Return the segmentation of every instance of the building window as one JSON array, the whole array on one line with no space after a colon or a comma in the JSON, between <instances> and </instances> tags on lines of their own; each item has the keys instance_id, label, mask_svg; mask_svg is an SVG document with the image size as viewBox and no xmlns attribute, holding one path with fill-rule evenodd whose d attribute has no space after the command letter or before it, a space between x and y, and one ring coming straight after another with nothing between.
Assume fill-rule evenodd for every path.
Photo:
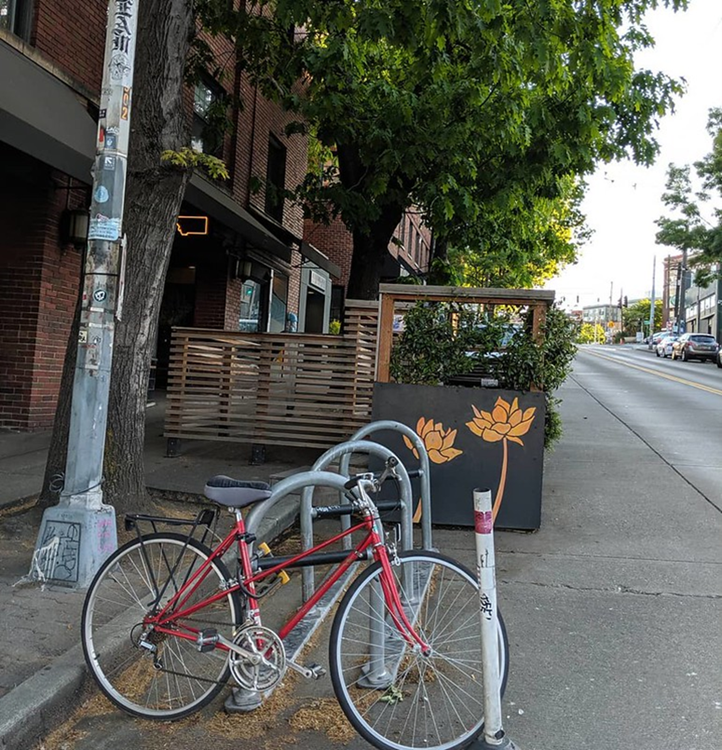
<instances>
[{"instance_id":1,"label":"building window","mask_svg":"<svg viewBox=\"0 0 722 750\"><path fill-rule=\"evenodd\" d=\"M0 0L0 28L5 29L27 41L30 37L32 18L33 4L32 0Z\"/></svg>"},{"instance_id":2,"label":"building window","mask_svg":"<svg viewBox=\"0 0 722 750\"><path fill-rule=\"evenodd\" d=\"M248 278L243 284L241 292L241 297L239 323L239 331L244 332L258 332L262 330L262 286L254 280Z\"/></svg>"},{"instance_id":3,"label":"building window","mask_svg":"<svg viewBox=\"0 0 722 750\"><path fill-rule=\"evenodd\" d=\"M208 81L198 81L194 89L193 118L191 141L192 148L197 151L221 158L223 154L223 146L225 118L224 93L220 88Z\"/></svg>"},{"instance_id":4,"label":"building window","mask_svg":"<svg viewBox=\"0 0 722 750\"><path fill-rule=\"evenodd\" d=\"M265 213L275 219L281 224L283 220L284 198L283 192L285 188L286 164L286 148L272 133L269 138L266 180Z\"/></svg>"}]
</instances>

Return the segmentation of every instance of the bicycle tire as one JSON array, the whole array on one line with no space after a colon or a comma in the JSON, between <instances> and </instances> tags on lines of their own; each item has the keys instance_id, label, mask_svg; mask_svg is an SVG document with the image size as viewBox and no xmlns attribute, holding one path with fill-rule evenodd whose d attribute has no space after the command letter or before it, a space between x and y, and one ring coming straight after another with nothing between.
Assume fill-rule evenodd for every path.
<instances>
[{"instance_id":1,"label":"bicycle tire","mask_svg":"<svg viewBox=\"0 0 722 750\"><path fill-rule=\"evenodd\" d=\"M450 558L436 553L419 551L400 553L401 566L392 566L404 607L409 611L409 596L404 585L406 564L414 564L412 576L424 598L415 608L415 627L433 650L431 657L425 657L408 646L388 617L379 618L378 599L371 605L371 597L378 597L380 562L370 566L356 578L339 605L330 634L330 672L334 691L345 715L363 738L381 750L404 750L423 747L427 750L449 750L465 746L481 732L483 725L483 693L478 581L467 568ZM501 691L503 696L508 676L508 642L503 619L498 615ZM382 630L386 650L382 659L369 659L370 620Z\"/></svg>"},{"instance_id":2,"label":"bicycle tire","mask_svg":"<svg viewBox=\"0 0 722 750\"><path fill-rule=\"evenodd\" d=\"M149 636L157 650L157 660L147 649L140 647L138 638L145 628L141 622L165 586L163 601L167 602L193 571L211 555L211 550L193 539L174 533L156 533L127 543L110 556L97 573L86 595L81 622L82 642L86 663L102 692L118 707L135 716L165 721L180 719L202 708L218 694L229 679L228 652L218 649L200 653L195 641L159 634ZM235 626L240 622L241 601L235 592L212 605L201 609L175 627L201 630L212 627L228 638L232 638ZM190 597L189 605L217 592L231 577L222 561L215 560Z\"/></svg>"}]
</instances>

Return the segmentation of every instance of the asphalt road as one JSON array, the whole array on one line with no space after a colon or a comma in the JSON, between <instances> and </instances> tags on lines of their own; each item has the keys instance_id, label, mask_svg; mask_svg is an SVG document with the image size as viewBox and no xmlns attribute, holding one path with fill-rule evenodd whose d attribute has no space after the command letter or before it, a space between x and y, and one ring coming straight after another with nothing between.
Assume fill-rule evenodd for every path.
<instances>
[{"instance_id":1,"label":"asphalt road","mask_svg":"<svg viewBox=\"0 0 722 750\"><path fill-rule=\"evenodd\" d=\"M574 380L659 455L666 465L681 476L718 508L722 509L722 370L710 362L673 360L659 357L645 347L625 346L592 346L581 349L574 368ZM661 490L663 481L660 477L656 480Z\"/></svg>"}]
</instances>

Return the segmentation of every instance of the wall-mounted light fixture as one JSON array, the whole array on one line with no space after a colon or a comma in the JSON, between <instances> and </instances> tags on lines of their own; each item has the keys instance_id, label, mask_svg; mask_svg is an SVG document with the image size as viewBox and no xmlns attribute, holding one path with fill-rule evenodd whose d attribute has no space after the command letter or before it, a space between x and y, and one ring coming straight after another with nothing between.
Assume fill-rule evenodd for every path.
<instances>
[{"instance_id":1,"label":"wall-mounted light fixture","mask_svg":"<svg viewBox=\"0 0 722 750\"><path fill-rule=\"evenodd\" d=\"M239 279L244 282L251 278L253 270L253 262L249 259L244 259L235 257L231 257L230 275L232 279Z\"/></svg>"},{"instance_id":2,"label":"wall-mounted light fixture","mask_svg":"<svg viewBox=\"0 0 722 750\"><path fill-rule=\"evenodd\" d=\"M90 214L87 209L65 209L61 215L60 228L61 241L65 244L71 244L77 249L82 249L86 245L88 240L89 220Z\"/></svg>"},{"instance_id":3,"label":"wall-mounted light fixture","mask_svg":"<svg viewBox=\"0 0 722 750\"><path fill-rule=\"evenodd\" d=\"M242 281L246 281L251 277L253 266L250 260L246 259L239 262L239 277Z\"/></svg>"}]
</instances>

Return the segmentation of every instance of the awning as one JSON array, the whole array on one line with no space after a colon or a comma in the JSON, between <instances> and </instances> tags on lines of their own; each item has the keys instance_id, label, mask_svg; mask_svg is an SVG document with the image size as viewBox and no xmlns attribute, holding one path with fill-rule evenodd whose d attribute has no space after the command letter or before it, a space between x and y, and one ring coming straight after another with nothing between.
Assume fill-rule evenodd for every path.
<instances>
[{"instance_id":1,"label":"awning","mask_svg":"<svg viewBox=\"0 0 722 750\"><path fill-rule=\"evenodd\" d=\"M287 262L291 262L291 249L252 217L249 212L236 203L226 194L198 174L194 174L187 187L185 195L186 201L205 213L236 231L255 247L267 251Z\"/></svg>"},{"instance_id":2,"label":"awning","mask_svg":"<svg viewBox=\"0 0 722 750\"><path fill-rule=\"evenodd\" d=\"M4 42L0 41L0 140L65 173L91 185L91 169L95 154L97 125L69 86L53 76L33 61ZM290 243L282 240L222 191L196 173L187 187L185 199L200 210L236 231L255 247L272 254L286 262L291 262ZM305 256L330 272L338 275L339 269L321 254L311 257L302 252Z\"/></svg>"},{"instance_id":3,"label":"awning","mask_svg":"<svg viewBox=\"0 0 722 750\"><path fill-rule=\"evenodd\" d=\"M335 264L324 254L308 242L302 241L299 249L302 256L315 265L329 273L332 277L340 278L341 274L340 268Z\"/></svg>"},{"instance_id":4,"label":"awning","mask_svg":"<svg viewBox=\"0 0 722 750\"><path fill-rule=\"evenodd\" d=\"M268 215L253 206L249 206L249 210L258 221L283 242L289 245L295 245L304 258L335 277L340 278L341 274L340 268L329 259L326 255L311 244L296 235L290 230Z\"/></svg>"},{"instance_id":5,"label":"awning","mask_svg":"<svg viewBox=\"0 0 722 750\"><path fill-rule=\"evenodd\" d=\"M97 134L97 125L71 89L30 59L0 40L0 140L86 183L91 184L91 171Z\"/></svg>"}]
</instances>

